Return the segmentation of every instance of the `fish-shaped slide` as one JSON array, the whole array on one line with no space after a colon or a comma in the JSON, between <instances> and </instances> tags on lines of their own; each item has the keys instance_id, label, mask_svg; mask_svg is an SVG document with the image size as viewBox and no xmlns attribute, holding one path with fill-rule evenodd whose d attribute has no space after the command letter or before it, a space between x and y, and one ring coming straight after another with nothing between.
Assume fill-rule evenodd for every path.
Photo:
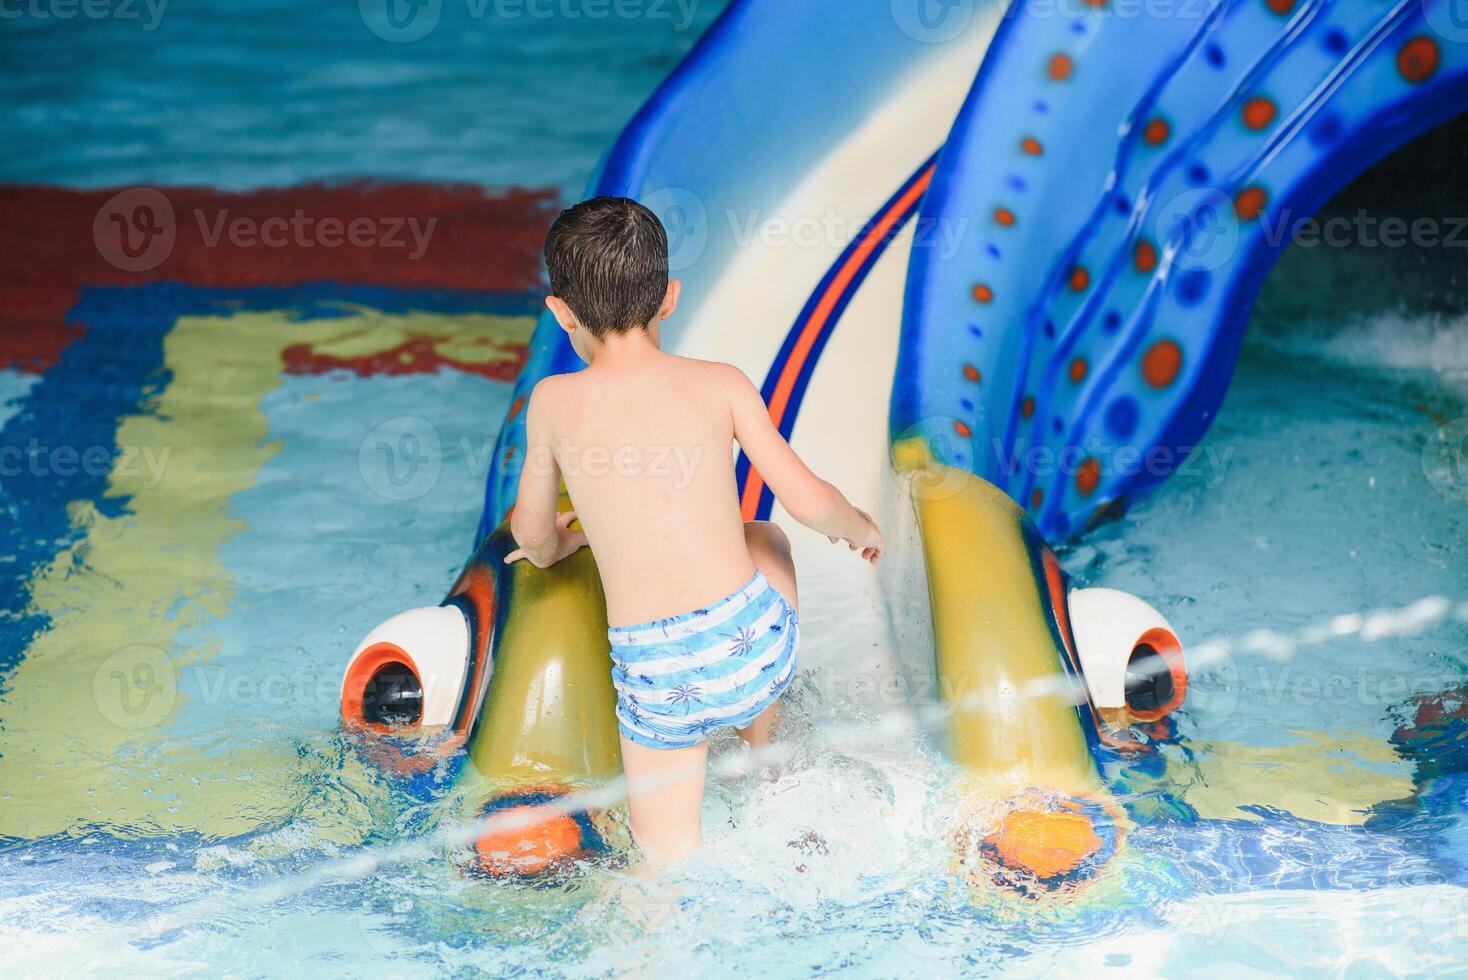
<instances>
[{"instance_id":1,"label":"fish-shaped slide","mask_svg":"<svg viewBox=\"0 0 1468 980\"><path fill-rule=\"evenodd\" d=\"M986 804L979 849L987 877L1029 891L1092 876L1123 846L1127 819L1098 775L1097 754L1143 750L1141 727L1160 722L1183 702L1188 676L1176 631L1141 599L1107 589L1071 590L1045 535L1068 536L1119 511L1178 465L1221 401L1251 299L1284 241L1269 234L1271 217L1306 217L1352 174L1463 107L1468 25L1455 31L1449 3L1343 3L1248 0L1197 4L1196 16L1126 13L1103 2L1010 6L955 0L892 0L859 12L847 3L736 0L627 128L601 164L588 192L636 197L661 215L687 302L663 334L672 351L735 363L760 385L774 421L815 469L859 500L879 501L891 548L880 579L898 658L920 719ZM479 840L475 864L490 874L538 873L599 843L592 817L539 804L617 776L618 755L604 605L589 552L547 570L501 564L524 445L524 403L537 380L581 365L550 318L542 319L499 441L474 554L445 604L395 617L361 643L343 679L343 718L376 760L411 775L464 748L455 793L470 816L524 808L527 817ZM746 520L782 516L760 475L740 460L737 489Z\"/></svg>"}]
</instances>

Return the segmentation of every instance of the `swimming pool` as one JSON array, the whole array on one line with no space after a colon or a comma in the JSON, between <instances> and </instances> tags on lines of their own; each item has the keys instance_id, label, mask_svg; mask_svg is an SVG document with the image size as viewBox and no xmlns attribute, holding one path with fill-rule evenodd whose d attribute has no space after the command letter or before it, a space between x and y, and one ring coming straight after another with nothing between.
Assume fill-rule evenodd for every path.
<instances>
[{"instance_id":1,"label":"swimming pool","mask_svg":"<svg viewBox=\"0 0 1468 980\"><path fill-rule=\"evenodd\" d=\"M1468 954L1464 621L1415 607L1430 624L1386 623L1375 641L1330 636L1285 654L1249 631L1295 635L1341 615L1465 597L1463 493L1433 435L1468 414L1467 306L1450 252L1296 249L1276 271L1256 313L1229 398L1195 468L1063 552L1077 579L1148 594L1188 638L1233 637L1230 648L1201 645L1192 699L1153 765L1108 771L1135 820L1127 858L1085 889L1040 903L979 899L951 858L950 765L925 745L884 674L886 625L876 588L827 551L801 552L807 667L794 695L793 756L780 782L715 778L705 814L710 844L667 892L630 883L616 866L592 864L551 882L494 886L458 875L432 840L436 814L364 767L335 729L343 657L367 628L401 608L435 601L464 558L495 437L536 305L533 247L505 243L545 217L543 200L515 196L469 236L494 268L438 271L392 260L364 274L344 253L303 248L240 268L249 247L195 265L197 283L79 280L51 328L9 333L16 365L0 373L2 444L28 450L1 482L7 550L0 761L4 952L19 972L442 974L446 972L953 975L993 972L1341 972L1353 975L1450 970ZM242 18L172 10L143 38L127 22L27 23L6 43L23 95L9 111L20 136L3 178L86 189L148 183L219 188L189 205L209 220L260 205L258 189L349 177L576 190L615 131L692 39L674 23L462 20L450 4L419 45L384 41L348 7L315 15L264 3ZM62 249L94 250L64 197L26 227L56 228ZM57 85L67 51L90 55L101 81L76 92ZM328 189L291 192L312 213L334 213ZM451 215L488 207L474 191L445 205ZM361 191L389 218L402 200ZM278 103L312 107L302 118L260 110ZM82 198L87 222L107 195Z\"/></svg>"}]
</instances>

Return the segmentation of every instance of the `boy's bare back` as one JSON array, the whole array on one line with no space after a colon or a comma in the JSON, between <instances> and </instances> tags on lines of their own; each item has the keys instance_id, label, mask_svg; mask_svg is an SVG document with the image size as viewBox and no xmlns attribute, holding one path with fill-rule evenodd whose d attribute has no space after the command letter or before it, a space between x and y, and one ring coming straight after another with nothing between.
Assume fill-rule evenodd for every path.
<instances>
[{"instance_id":1,"label":"boy's bare back","mask_svg":"<svg viewBox=\"0 0 1468 980\"><path fill-rule=\"evenodd\" d=\"M610 624L625 625L679 614L727 595L752 576L755 568L747 549L734 476L734 446L738 405L753 389L744 375L732 366L671 355L651 347L614 365L598 364L576 374L549 378L535 390L528 421L530 445L549 447L597 561L605 588Z\"/></svg>"}]
</instances>

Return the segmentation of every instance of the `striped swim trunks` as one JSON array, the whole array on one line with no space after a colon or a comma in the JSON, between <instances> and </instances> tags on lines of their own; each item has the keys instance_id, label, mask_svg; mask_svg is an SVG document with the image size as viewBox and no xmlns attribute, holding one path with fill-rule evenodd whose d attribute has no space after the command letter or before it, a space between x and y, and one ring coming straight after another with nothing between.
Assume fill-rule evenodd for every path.
<instances>
[{"instance_id":1,"label":"striped swim trunks","mask_svg":"<svg viewBox=\"0 0 1468 980\"><path fill-rule=\"evenodd\" d=\"M620 733L636 744L660 750L698 745L715 729L746 726L778 699L794 677L798 647L798 618L795 611L758 571L752 579L726 599L682 615L609 630Z\"/></svg>"}]
</instances>

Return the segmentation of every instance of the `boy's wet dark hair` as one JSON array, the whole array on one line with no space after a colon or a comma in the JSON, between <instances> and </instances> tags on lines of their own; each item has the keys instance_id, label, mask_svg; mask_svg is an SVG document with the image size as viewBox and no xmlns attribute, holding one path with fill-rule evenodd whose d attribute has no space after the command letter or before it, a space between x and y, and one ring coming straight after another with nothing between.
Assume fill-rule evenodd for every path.
<instances>
[{"instance_id":1,"label":"boy's wet dark hair","mask_svg":"<svg viewBox=\"0 0 1468 980\"><path fill-rule=\"evenodd\" d=\"M567 303L581 325L597 338L644 327L655 318L666 295L669 278L668 238L658 216L639 203L626 198L595 197L563 211L550 229L544 250L552 294Z\"/></svg>"}]
</instances>

